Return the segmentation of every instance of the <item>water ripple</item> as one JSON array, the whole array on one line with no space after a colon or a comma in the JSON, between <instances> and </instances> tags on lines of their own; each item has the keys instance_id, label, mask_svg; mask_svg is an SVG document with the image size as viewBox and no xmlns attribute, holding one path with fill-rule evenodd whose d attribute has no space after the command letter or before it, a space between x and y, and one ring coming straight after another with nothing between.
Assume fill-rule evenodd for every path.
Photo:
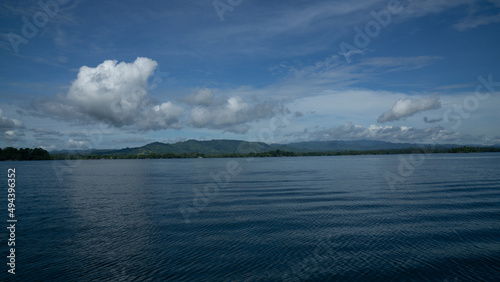
<instances>
[{"instance_id":1,"label":"water ripple","mask_svg":"<svg viewBox=\"0 0 500 282\"><path fill-rule=\"evenodd\" d=\"M494 281L500 274L500 154L488 154L488 159L464 156L428 156L425 163L397 189L390 190L384 179L385 167L398 167L398 156L377 156L257 159L252 162L241 162L243 171L208 199L206 205L192 213L190 224L185 224L178 208L181 203L192 205L194 187L202 190L204 183L214 183L209 173L224 171L227 159L195 160L136 160L84 161L62 184L47 180L47 175L55 174L50 167L19 163L16 168L28 175L23 181L24 196L19 195L19 243L20 281L46 280L92 281L199 281L318 281L339 280L418 281L423 280L446 281Z\"/></svg>"}]
</instances>

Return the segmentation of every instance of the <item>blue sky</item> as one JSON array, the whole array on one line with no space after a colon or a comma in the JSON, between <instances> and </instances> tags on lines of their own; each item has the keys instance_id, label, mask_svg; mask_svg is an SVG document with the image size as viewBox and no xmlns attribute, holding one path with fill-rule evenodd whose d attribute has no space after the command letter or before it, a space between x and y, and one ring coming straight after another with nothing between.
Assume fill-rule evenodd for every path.
<instances>
[{"instance_id":1,"label":"blue sky","mask_svg":"<svg viewBox=\"0 0 500 282\"><path fill-rule=\"evenodd\" d=\"M115 148L140 146L152 142L174 142L186 140L234 139L280 143L313 140L350 140L365 139L417 143L500 144L499 121L500 91L500 0L425 1L421 0L347 1L259 1L241 0L157 1L97 1L43 0L39 1L3 1L0 5L0 147L42 147L49 150L60 149Z\"/></svg>"}]
</instances>

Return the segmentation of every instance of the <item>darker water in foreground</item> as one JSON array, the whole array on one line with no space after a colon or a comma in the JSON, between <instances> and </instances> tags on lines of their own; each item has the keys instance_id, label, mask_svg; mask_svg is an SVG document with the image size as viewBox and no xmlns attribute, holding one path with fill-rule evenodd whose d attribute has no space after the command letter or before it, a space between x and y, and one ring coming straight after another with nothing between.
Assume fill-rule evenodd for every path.
<instances>
[{"instance_id":1,"label":"darker water in foreground","mask_svg":"<svg viewBox=\"0 0 500 282\"><path fill-rule=\"evenodd\" d=\"M11 280L14 276L7 273L7 182L7 168L16 168L16 272L15 281L163 281L167 280L196 281L320 281L324 280L437 281L493 281L500 276L500 153L484 153L480 154L462 154L308 157L286 158L230 159L117 160L0 162L3 199L1 238L2 266L0 280ZM387 172L399 180L391 187L386 180Z\"/></svg>"}]
</instances>

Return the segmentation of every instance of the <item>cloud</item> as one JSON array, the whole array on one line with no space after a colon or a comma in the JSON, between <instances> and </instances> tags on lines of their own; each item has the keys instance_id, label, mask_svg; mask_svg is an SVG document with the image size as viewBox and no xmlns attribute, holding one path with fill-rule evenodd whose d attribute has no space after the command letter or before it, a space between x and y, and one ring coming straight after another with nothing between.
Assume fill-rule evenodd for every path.
<instances>
[{"instance_id":1,"label":"cloud","mask_svg":"<svg viewBox=\"0 0 500 282\"><path fill-rule=\"evenodd\" d=\"M408 126L371 125L367 127L355 124L351 122L347 122L341 126L307 132L308 140L328 141L329 140L374 140L401 143L426 143L430 144L437 143L458 143L471 142L482 143L481 138L448 131L441 127L437 126L422 129ZM303 137L305 132L299 132L296 137Z\"/></svg>"},{"instance_id":2,"label":"cloud","mask_svg":"<svg viewBox=\"0 0 500 282\"><path fill-rule=\"evenodd\" d=\"M413 17L422 17L431 14L437 14L445 11L451 9L464 5L472 5L473 3L479 1L471 0L457 0L453 1L445 0L436 0L432 1L422 0L416 0L407 5L401 13L400 16L408 17L412 18Z\"/></svg>"},{"instance_id":3,"label":"cloud","mask_svg":"<svg viewBox=\"0 0 500 282\"><path fill-rule=\"evenodd\" d=\"M326 89L338 89L355 86L368 80L377 80L382 75L393 72L409 71L424 68L444 58L437 56L422 56L400 57L381 57L365 58L348 64L343 56L335 55L331 55L321 60L305 65L300 64L294 65L281 64L272 68L273 73L283 74L283 80L280 86L292 88L289 92L293 93L295 89L304 89L299 95L304 95L303 91L314 92L320 92Z\"/></svg>"},{"instance_id":4,"label":"cloud","mask_svg":"<svg viewBox=\"0 0 500 282\"><path fill-rule=\"evenodd\" d=\"M197 91L197 92L190 94L185 98L185 102L191 105L203 105L207 106L213 103L213 95L211 90L206 88L203 89Z\"/></svg>"},{"instance_id":5,"label":"cloud","mask_svg":"<svg viewBox=\"0 0 500 282\"><path fill-rule=\"evenodd\" d=\"M170 102L154 105L151 112L143 113L143 117L137 121L137 128L140 130L156 130L170 128L181 128L180 117L184 110L180 107L175 105Z\"/></svg>"},{"instance_id":6,"label":"cloud","mask_svg":"<svg viewBox=\"0 0 500 282\"><path fill-rule=\"evenodd\" d=\"M30 130L34 138L38 141L42 141L45 143L50 143L54 144L62 142L61 141L60 137L64 136L64 134L58 131L53 130L45 128L35 128Z\"/></svg>"},{"instance_id":7,"label":"cloud","mask_svg":"<svg viewBox=\"0 0 500 282\"><path fill-rule=\"evenodd\" d=\"M250 127L247 123L274 116L276 111L280 110L280 106L275 102L264 102L251 105L245 102L240 97L230 97L222 103L215 103L209 106L197 106L192 109L190 114L191 122L195 127L201 128L222 129L222 130L237 133L246 133Z\"/></svg>"},{"instance_id":8,"label":"cloud","mask_svg":"<svg viewBox=\"0 0 500 282\"><path fill-rule=\"evenodd\" d=\"M180 128L179 119L183 112L182 108L169 102L159 103L150 96L147 90L148 78L153 75L158 64L154 60L139 57L132 63L123 62L119 63L115 60L107 60L94 68L84 66L80 68L77 78L72 84L67 95L53 99L40 100L30 104L36 115L54 117L64 119L78 120L82 123L94 123L101 122L116 127L134 127L139 130L157 130L169 128Z\"/></svg>"},{"instance_id":9,"label":"cloud","mask_svg":"<svg viewBox=\"0 0 500 282\"><path fill-rule=\"evenodd\" d=\"M482 15L474 17L470 17L465 19L454 25L455 28L460 31L465 31L467 30L476 28L482 25L487 25L493 23L500 22L500 14L495 14L497 15Z\"/></svg>"},{"instance_id":10,"label":"cloud","mask_svg":"<svg viewBox=\"0 0 500 282\"><path fill-rule=\"evenodd\" d=\"M429 117L424 117L424 122L427 123L435 123L439 122L443 120L443 117L431 119L427 118Z\"/></svg>"},{"instance_id":11,"label":"cloud","mask_svg":"<svg viewBox=\"0 0 500 282\"><path fill-rule=\"evenodd\" d=\"M0 130L4 131L5 130L11 129L22 128L24 127L23 122L17 119L11 119L4 116L3 115L3 111L4 110L0 109Z\"/></svg>"},{"instance_id":12,"label":"cloud","mask_svg":"<svg viewBox=\"0 0 500 282\"><path fill-rule=\"evenodd\" d=\"M395 121L412 115L416 113L428 110L440 108L441 106L438 96L433 96L418 100L414 100L410 98L402 99L397 100L390 111L384 113L378 118L377 122L381 123L391 121Z\"/></svg>"},{"instance_id":13,"label":"cloud","mask_svg":"<svg viewBox=\"0 0 500 282\"><path fill-rule=\"evenodd\" d=\"M3 141L19 141L22 139L21 137L25 136L24 131L24 125L22 121L17 119L11 119L7 117L3 116L3 111L4 110L0 109L0 140Z\"/></svg>"},{"instance_id":14,"label":"cloud","mask_svg":"<svg viewBox=\"0 0 500 282\"><path fill-rule=\"evenodd\" d=\"M488 25L494 23L500 22L500 13L498 13L498 8L500 8L500 1L496 0L487 0L491 3L488 5L482 1L482 5L479 5L473 9L470 9L469 15L452 26L460 31L465 31L476 28L483 25Z\"/></svg>"},{"instance_id":15,"label":"cloud","mask_svg":"<svg viewBox=\"0 0 500 282\"><path fill-rule=\"evenodd\" d=\"M487 0L493 5L486 5L486 1L476 0L457 0L453 1L443 0L436 0L432 1L422 0L415 0L407 6L399 16L404 17L422 17L431 14L436 14L462 6L468 6L461 9L464 11L469 11L469 15L452 26L459 31L464 31L476 28L482 25L486 25L500 21L500 14L486 15L478 15L477 11L494 11L500 7L500 2L497 0Z\"/></svg>"},{"instance_id":16,"label":"cloud","mask_svg":"<svg viewBox=\"0 0 500 282\"><path fill-rule=\"evenodd\" d=\"M302 117L305 115L301 112L297 111L293 114L295 115L293 116L299 118L297 117Z\"/></svg>"},{"instance_id":17,"label":"cloud","mask_svg":"<svg viewBox=\"0 0 500 282\"><path fill-rule=\"evenodd\" d=\"M49 129L43 128L35 128L31 130L33 132L33 136L36 137L44 137L48 136L53 137L57 136L60 137L64 135L61 132Z\"/></svg>"},{"instance_id":18,"label":"cloud","mask_svg":"<svg viewBox=\"0 0 500 282\"><path fill-rule=\"evenodd\" d=\"M9 130L5 131L1 131L0 134L0 140L5 141L22 141L22 138L20 138L25 136L25 135L24 131L20 131Z\"/></svg>"},{"instance_id":19,"label":"cloud","mask_svg":"<svg viewBox=\"0 0 500 282\"><path fill-rule=\"evenodd\" d=\"M305 83L309 85L323 86L328 85L335 85L336 87L347 86L354 84L362 80L367 75L359 71L361 67L358 65L345 63L344 59L337 55L333 55L312 64L304 66L288 66L288 74L283 83L294 86L292 87L299 87Z\"/></svg>"},{"instance_id":20,"label":"cloud","mask_svg":"<svg viewBox=\"0 0 500 282\"><path fill-rule=\"evenodd\" d=\"M91 145L89 141L83 140L79 140L69 139L66 145L68 149L75 149L79 150L86 149L90 149L91 147Z\"/></svg>"},{"instance_id":21,"label":"cloud","mask_svg":"<svg viewBox=\"0 0 500 282\"><path fill-rule=\"evenodd\" d=\"M123 144L132 143L139 143L144 144L151 143L155 141L155 139L151 138L147 138L131 136L126 138L118 139L113 140L114 143L121 143L119 144L125 143Z\"/></svg>"},{"instance_id":22,"label":"cloud","mask_svg":"<svg viewBox=\"0 0 500 282\"><path fill-rule=\"evenodd\" d=\"M377 57L364 59L360 64L366 66L391 68L390 72L396 71L411 70L418 69L429 65L436 60L443 59L442 57L434 56L417 56L415 57Z\"/></svg>"}]
</instances>

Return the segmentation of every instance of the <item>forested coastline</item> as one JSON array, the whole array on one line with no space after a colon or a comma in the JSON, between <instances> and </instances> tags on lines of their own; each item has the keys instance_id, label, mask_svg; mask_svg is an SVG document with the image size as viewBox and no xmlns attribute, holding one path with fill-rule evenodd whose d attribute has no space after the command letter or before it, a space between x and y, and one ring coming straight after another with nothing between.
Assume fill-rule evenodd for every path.
<instances>
[{"instance_id":1,"label":"forested coastline","mask_svg":"<svg viewBox=\"0 0 500 282\"><path fill-rule=\"evenodd\" d=\"M17 149L12 147L0 148L0 161L18 161L41 160L87 159L162 159L185 158L242 158L265 157L289 157L312 156L329 156L352 155L378 155L401 154L424 154L447 153L471 153L494 152L500 152L500 148L496 147L472 147L465 146L448 149L418 148L398 149L362 150L328 151L330 152L293 152L277 150L255 153L210 154L197 152L191 153L161 153L119 154L103 154L81 153L51 154L47 151L41 148L21 148Z\"/></svg>"},{"instance_id":2,"label":"forested coastline","mask_svg":"<svg viewBox=\"0 0 500 282\"><path fill-rule=\"evenodd\" d=\"M197 152L189 153L157 153L153 152L149 153L131 154L57 154L52 156L52 159L133 159L159 159L202 158L232 158L277 157L290 157L313 156L330 156L353 155L378 155L401 154L425 154L448 153L473 153L496 152L500 152L500 148L496 147L472 147L464 146L448 149L422 148L394 149L366 150L352 150L338 151L316 152L294 152L279 150L274 150L265 152L253 153L240 153L218 154L210 154Z\"/></svg>"},{"instance_id":3,"label":"forested coastline","mask_svg":"<svg viewBox=\"0 0 500 282\"><path fill-rule=\"evenodd\" d=\"M0 161L14 160L18 161L23 160L50 160L52 159L48 151L41 148L19 148L19 149L11 147L7 147L5 148L0 148Z\"/></svg>"}]
</instances>

